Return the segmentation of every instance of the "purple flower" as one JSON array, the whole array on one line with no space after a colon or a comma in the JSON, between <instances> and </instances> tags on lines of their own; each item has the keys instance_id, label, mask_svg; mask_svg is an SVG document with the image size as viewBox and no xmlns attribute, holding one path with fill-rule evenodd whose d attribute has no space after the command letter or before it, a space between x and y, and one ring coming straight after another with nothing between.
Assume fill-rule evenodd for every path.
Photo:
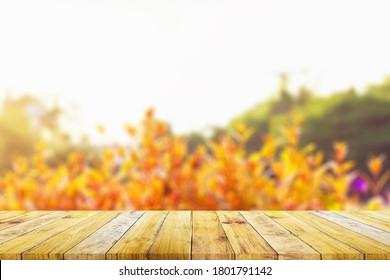
<instances>
[{"instance_id":1,"label":"purple flower","mask_svg":"<svg viewBox=\"0 0 390 280\"><path fill-rule=\"evenodd\" d=\"M359 193L364 193L368 191L369 187L368 183L365 179L358 175L353 179L353 180L351 183L351 189Z\"/></svg>"}]
</instances>

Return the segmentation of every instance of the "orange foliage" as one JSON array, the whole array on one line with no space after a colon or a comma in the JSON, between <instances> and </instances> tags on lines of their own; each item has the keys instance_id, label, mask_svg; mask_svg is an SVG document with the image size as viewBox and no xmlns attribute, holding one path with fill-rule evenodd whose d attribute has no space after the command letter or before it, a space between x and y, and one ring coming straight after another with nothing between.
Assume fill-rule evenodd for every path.
<instances>
[{"instance_id":1,"label":"orange foliage","mask_svg":"<svg viewBox=\"0 0 390 280\"><path fill-rule=\"evenodd\" d=\"M325 162L322 153L315 150L313 144L299 149L300 128L301 120L296 118L292 124L284 129L280 139L266 134L263 138L263 145L259 151L247 153L245 149L246 143L252 132L242 124L238 125L233 134L199 147L194 153L188 153L185 139L168 133L167 125L154 117L154 109L148 109L139 127L128 125L124 126L131 140L129 145L107 147L102 150L98 158L89 158L80 152L68 155L67 161L54 167L47 164L43 146L39 146L34 157L30 160L20 157L15 160L13 170L0 177L0 209L6 210L27 209L87 210L92 209L104 210L119 209L294 209L341 209L363 207L358 199L349 199L347 194L353 177L353 162L346 161L348 150L346 143L338 142L334 144L334 160ZM382 162L380 158L372 158L368 164L373 176L378 177L381 170ZM385 201L378 194L367 207L385 207ZM104 126L97 126L101 133L105 132Z\"/></svg>"}]
</instances>

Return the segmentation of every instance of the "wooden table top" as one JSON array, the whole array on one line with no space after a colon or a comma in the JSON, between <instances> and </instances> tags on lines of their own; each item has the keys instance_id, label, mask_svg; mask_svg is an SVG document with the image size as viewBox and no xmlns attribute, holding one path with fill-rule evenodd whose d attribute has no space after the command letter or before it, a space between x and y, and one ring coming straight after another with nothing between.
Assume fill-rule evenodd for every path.
<instances>
[{"instance_id":1,"label":"wooden table top","mask_svg":"<svg viewBox=\"0 0 390 280\"><path fill-rule=\"evenodd\" d=\"M0 211L0 260L14 259L130 259L289 259L390 259L390 210L381 211L206 211Z\"/></svg>"}]
</instances>

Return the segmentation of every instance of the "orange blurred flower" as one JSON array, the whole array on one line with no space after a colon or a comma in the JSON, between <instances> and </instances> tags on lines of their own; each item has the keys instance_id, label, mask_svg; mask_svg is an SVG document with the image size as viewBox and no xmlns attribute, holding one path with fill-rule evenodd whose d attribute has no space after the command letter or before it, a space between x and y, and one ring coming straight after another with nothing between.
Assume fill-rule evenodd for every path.
<instances>
[{"instance_id":1,"label":"orange blurred flower","mask_svg":"<svg viewBox=\"0 0 390 280\"><path fill-rule=\"evenodd\" d=\"M135 136L137 134L137 130L134 126L127 124L129 125L125 125L125 129L128 135L129 134L131 136Z\"/></svg>"},{"instance_id":2,"label":"orange blurred flower","mask_svg":"<svg viewBox=\"0 0 390 280\"><path fill-rule=\"evenodd\" d=\"M161 123L160 121L156 123L156 136L159 137L163 137L161 136L165 135L166 131L166 126L162 121Z\"/></svg>"},{"instance_id":3,"label":"orange blurred flower","mask_svg":"<svg viewBox=\"0 0 390 280\"><path fill-rule=\"evenodd\" d=\"M152 106L151 108L148 108L145 112L146 117L149 119L154 117L155 110Z\"/></svg>"},{"instance_id":4,"label":"orange blurred flower","mask_svg":"<svg viewBox=\"0 0 390 280\"><path fill-rule=\"evenodd\" d=\"M344 142L338 141L333 144L335 158L336 162L340 163L340 162L344 161L348 152L348 147L346 143Z\"/></svg>"},{"instance_id":5,"label":"orange blurred flower","mask_svg":"<svg viewBox=\"0 0 390 280\"><path fill-rule=\"evenodd\" d=\"M385 158L384 154L379 156L374 156L369 159L367 163L369 170L374 177L376 177L381 173L383 166L383 162Z\"/></svg>"}]
</instances>

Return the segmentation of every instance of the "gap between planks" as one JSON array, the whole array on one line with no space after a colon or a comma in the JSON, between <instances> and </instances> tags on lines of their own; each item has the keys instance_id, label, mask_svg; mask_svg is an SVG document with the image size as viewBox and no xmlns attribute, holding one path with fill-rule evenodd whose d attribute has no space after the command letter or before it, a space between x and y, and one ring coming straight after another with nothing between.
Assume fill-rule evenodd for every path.
<instances>
[{"instance_id":1,"label":"gap between planks","mask_svg":"<svg viewBox=\"0 0 390 280\"><path fill-rule=\"evenodd\" d=\"M22 259L321 259L390 259L390 250L388 224L387 220L390 216L386 213L368 211L359 212L345 211L341 212L319 211L189 211L118 211L117 215L99 214L103 219L95 227L91 221L95 216L84 216L83 211L57 211L53 212L45 211L0 212L0 258ZM40 235L50 233L45 239ZM61 228L61 219L66 222Z\"/></svg>"}]
</instances>

